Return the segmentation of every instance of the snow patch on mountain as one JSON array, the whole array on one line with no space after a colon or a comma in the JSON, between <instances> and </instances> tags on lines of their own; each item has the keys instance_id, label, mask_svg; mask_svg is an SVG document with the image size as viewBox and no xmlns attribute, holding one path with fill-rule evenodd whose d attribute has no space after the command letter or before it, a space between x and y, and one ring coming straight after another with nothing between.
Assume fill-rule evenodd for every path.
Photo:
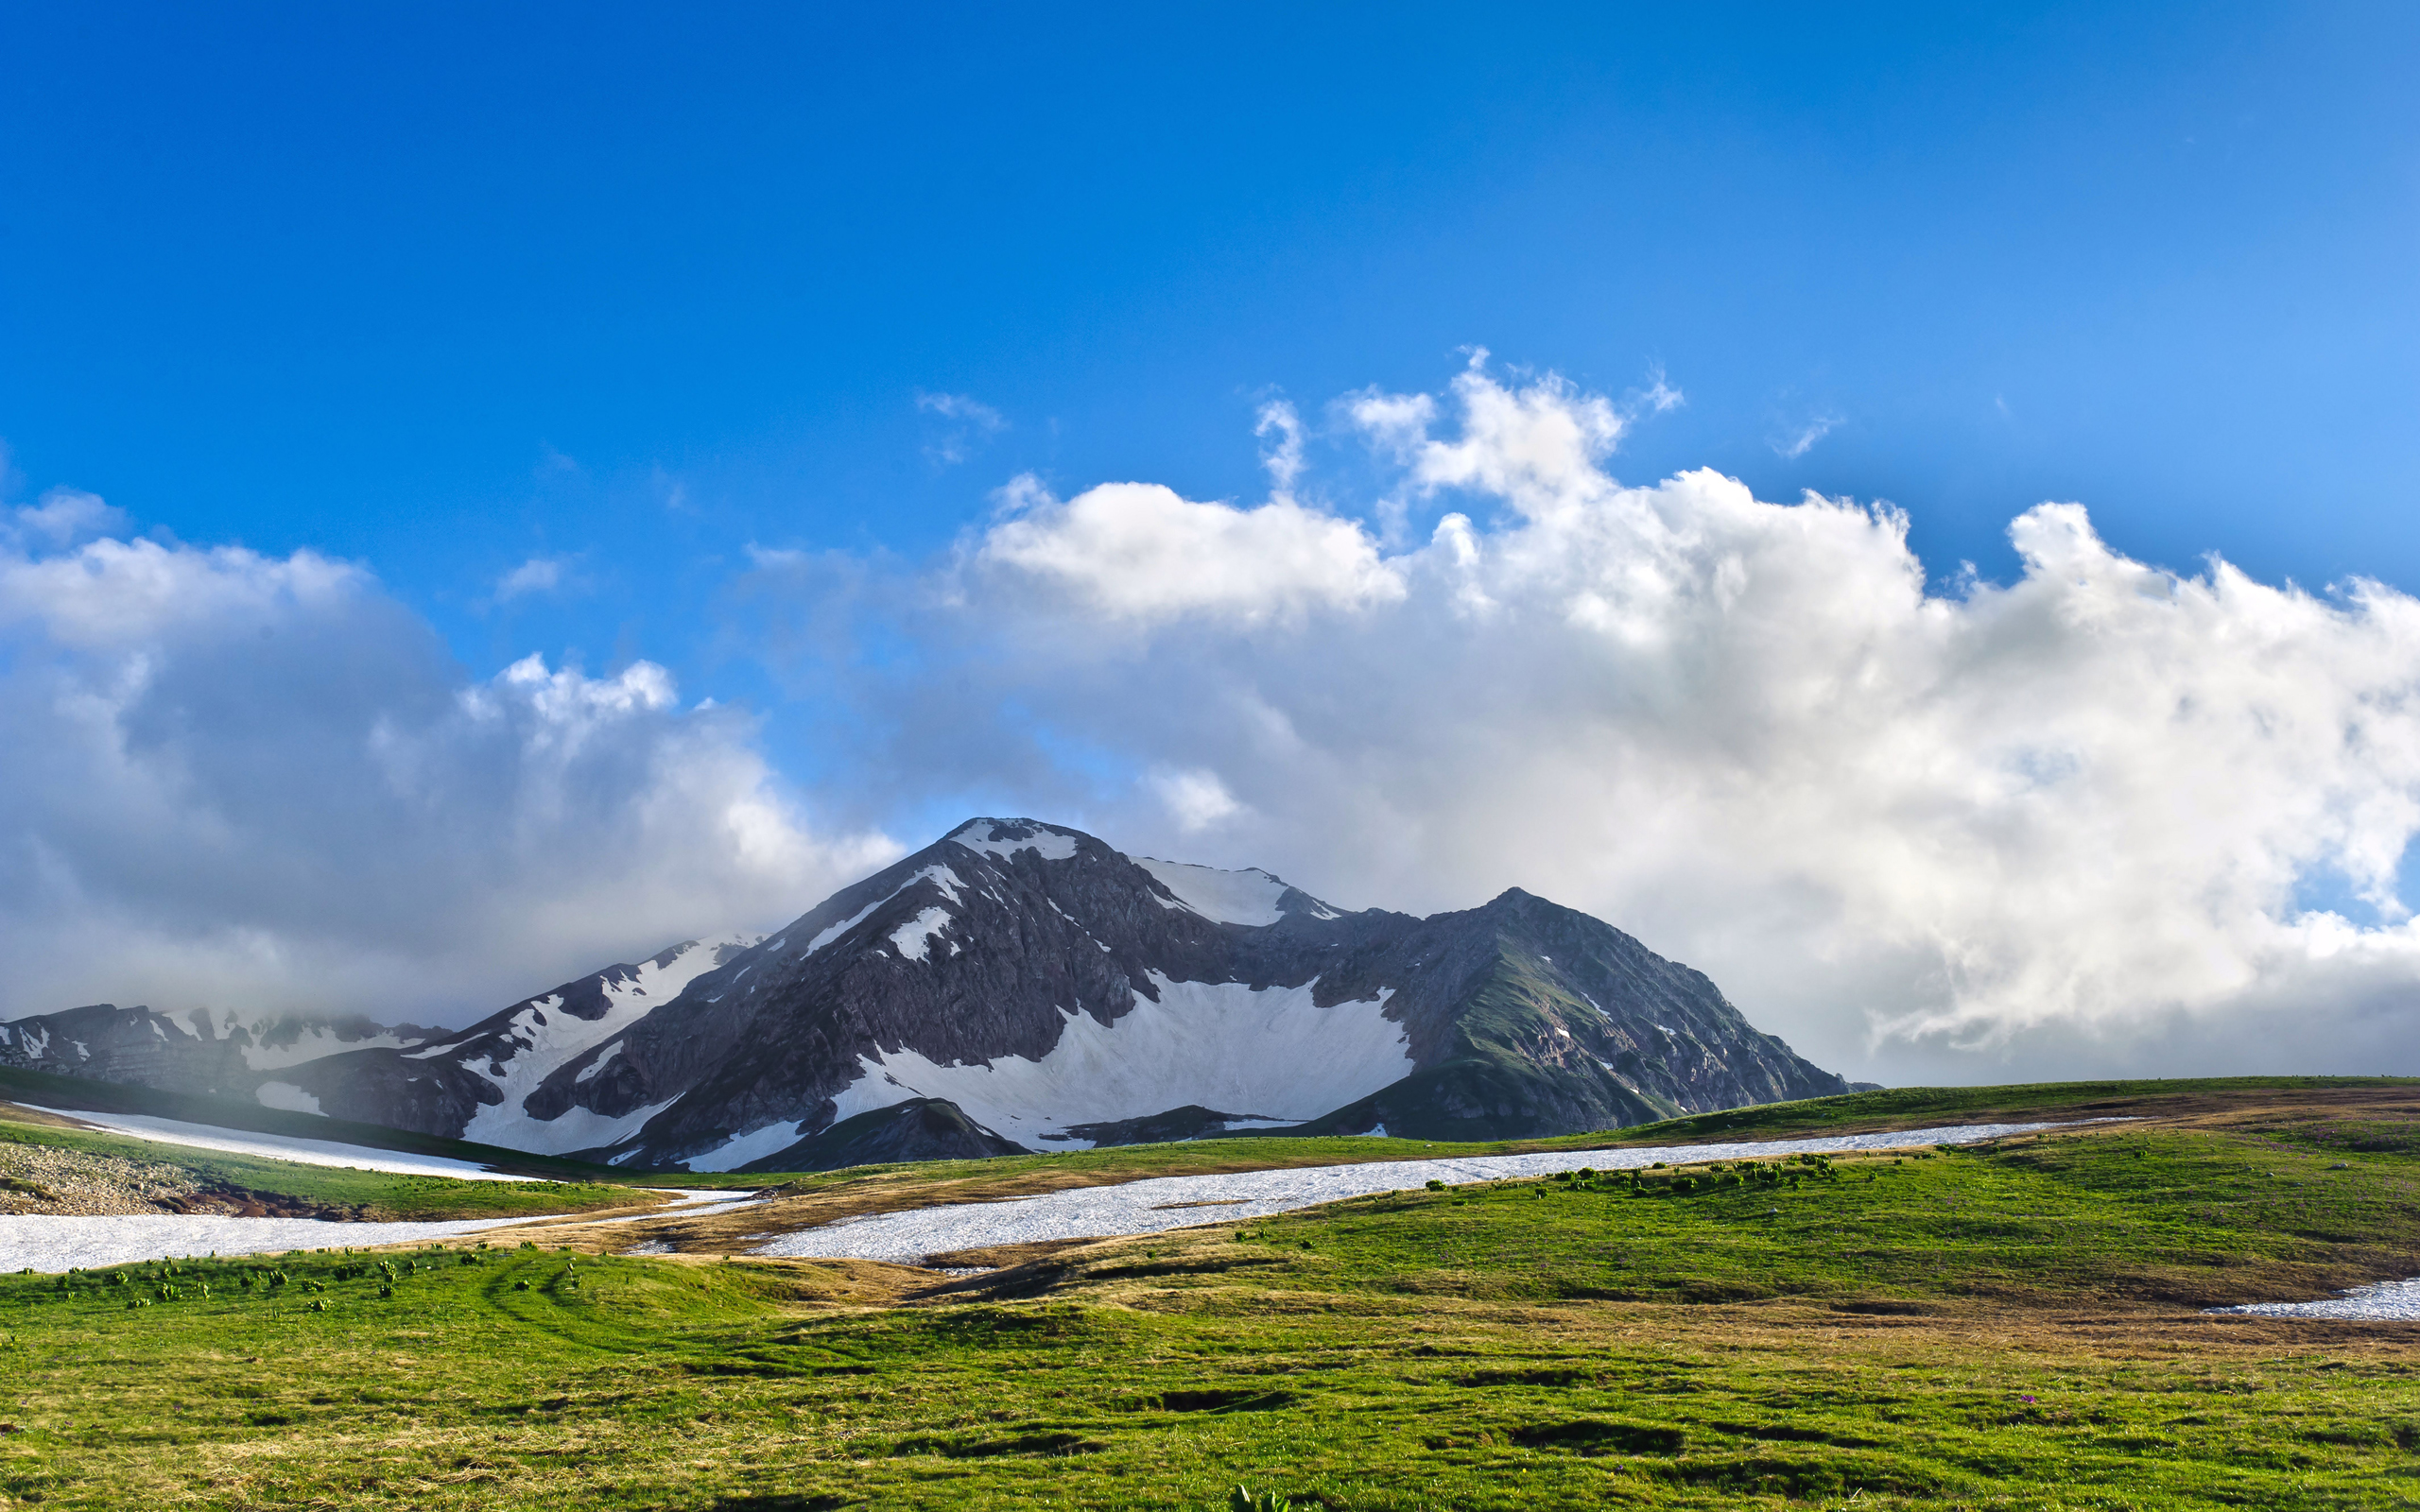
<instances>
[{"instance_id":1,"label":"snow patch on mountain","mask_svg":"<svg viewBox=\"0 0 2420 1512\"><path fill-rule=\"evenodd\" d=\"M576 1104L553 1120L539 1121L518 1111L517 1099L511 1101L516 1112L510 1118L502 1116L500 1108L482 1108L467 1129L463 1138L539 1154L557 1155L612 1147L629 1142L650 1120L679 1100L677 1095L614 1118ZM488 1120L488 1127L505 1129L510 1139L493 1138L481 1132L481 1120Z\"/></svg>"},{"instance_id":2,"label":"snow patch on mountain","mask_svg":"<svg viewBox=\"0 0 2420 1512\"><path fill-rule=\"evenodd\" d=\"M389 1032L348 1040L323 1025L313 1025L287 1043L251 1043L239 1049L247 1068L255 1071L280 1070L343 1052L380 1048L407 1049L422 1042L417 1039L402 1039Z\"/></svg>"},{"instance_id":3,"label":"snow patch on mountain","mask_svg":"<svg viewBox=\"0 0 2420 1512\"><path fill-rule=\"evenodd\" d=\"M848 919L828 927L814 936L806 948L805 954L811 955L853 929L890 898L891 894L871 902Z\"/></svg>"},{"instance_id":4,"label":"snow patch on mountain","mask_svg":"<svg viewBox=\"0 0 2420 1512\"><path fill-rule=\"evenodd\" d=\"M1157 1003L1137 992L1132 1009L1107 1026L1087 1013L1072 1012L1057 1044L1039 1060L1005 1056L986 1063L941 1065L907 1049L859 1057L860 1075L838 1095L835 1121L920 1096L950 1099L976 1122L1031 1148L1086 1148L1091 1142L1065 1136L1067 1125L1150 1116L1189 1105L1241 1109L1288 1122L1313 1118L1389 1086L1414 1070L1405 1029L1384 1017L1387 996L1321 1007L1312 1001L1316 983L1256 990L1242 983L1171 982L1154 971Z\"/></svg>"},{"instance_id":5,"label":"snow patch on mountain","mask_svg":"<svg viewBox=\"0 0 2420 1512\"><path fill-rule=\"evenodd\" d=\"M769 1157L798 1142L802 1137L795 1120L771 1124L736 1136L708 1154L690 1158L685 1163L691 1172L729 1172L752 1161Z\"/></svg>"},{"instance_id":6,"label":"snow patch on mountain","mask_svg":"<svg viewBox=\"0 0 2420 1512\"><path fill-rule=\"evenodd\" d=\"M932 907L922 911L916 918L893 932L890 937L890 946L904 959L923 961L926 959L931 940L947 925L951 915L942 907Z\"/></svg>"},{"instance_id":7,"label":"snow patch on mountain","mask_svg":"<svg viewBox=\"0 0 2420 1512\"><path fill-rule=\"evenodd\" d=\"M977 819L944 837L970 849L1007 858L1021 850L1033 850L1045 860L1063 860L1072 858L1076 852L1076 837L1026 821ZM1003 830L1029 828L1032 832L1028 838L997 837Z\"/></svg>"},{"instance_id":8,"label":"snow patch on mountain","mask_svg":"<svg viewBox=\"0 0 2420 1512\"><path fill-rule=\"evenodd\" d=\"M488 1051L467 1037L459 1037L415 1057L420 1059L448 1050L473 1049L463 1067L489 1078L503 1096L498 1104L482 1106L467 1125L460 1138L551 1155L613 1143L636 1131L661 1106L612 1120L577 1106L553 1120L538 1120L526 1112L523 1102L552 1074L675 998L694 980L716 967L724 947L752 943L752 937L736 936L687 946L660 967L655 957L639 964L631 979L606 985L607 1011L596 1020L583 1020L561 1010L559 995L535 1000L511 1018L503 1046Z\"/></svg>"},{"instance_id":9,"label":"snow patch on mountain","mask_svg":"<svg viewBox=\"0 0 2420 1512\"><path fill-rule=\"evenodd\" d=\"M1277 902L1289 887L1283 881L1258 868L1234 871L1137 856L1132 858L1193 911L1212 920L1252 926L1276 924L1283 916Z\"/></svg>"},{"instance_id":10,"label":"snow patch on mountain","mask_svg":"<svg viewBox=\"0 0 2420 1512\"><path fill-rule=\"evenodd\" d=\"M271 1080L263 1083L256 1089L255 1095L259 1104L266 1108L324 1116L319 1097L300 1087L288 1082Z\"/></svg>"}]
</instances>

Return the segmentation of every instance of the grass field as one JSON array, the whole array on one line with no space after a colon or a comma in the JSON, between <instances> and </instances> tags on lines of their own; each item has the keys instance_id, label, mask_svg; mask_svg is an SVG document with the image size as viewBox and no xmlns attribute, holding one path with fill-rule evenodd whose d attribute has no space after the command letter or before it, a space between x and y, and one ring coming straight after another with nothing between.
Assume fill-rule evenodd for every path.
<instances>
[{"instance_id":1,"label":"grass field","mask_svg":"<svg viewBox=\"0 0 2420 1512\"><path fill-rule=\"evenodd\" d=\"M2067 1106L2132 1102L2137 1121L2012 1140L1990 1149L1648 1173L1646 1184L1579 1177L1358 1200L1254 1224L1081 1246L966 1280L883 1264L632 1258L520 1246L135 1269L98 1278L0 1278L0 1496L47 1507L1221 1507L1235 1484L1322 1507L2341 1508L2420 1504L2420 1329L2204 1314L2217 1302L2308 1297L2363 1280L2420 1273L2420 1090L2402 1083L2104 1088ZM1787 1130L1822 1105L1767 1110Z\"/></svg>"}]
</instances>

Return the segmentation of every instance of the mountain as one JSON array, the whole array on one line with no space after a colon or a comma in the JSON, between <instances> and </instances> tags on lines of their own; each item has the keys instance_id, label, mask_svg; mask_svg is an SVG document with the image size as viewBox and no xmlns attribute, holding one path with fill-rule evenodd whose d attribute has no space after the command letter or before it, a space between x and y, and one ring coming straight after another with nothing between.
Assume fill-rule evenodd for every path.
<instances>
[{"instance_id":1,"label":"mountain","mask_svg":"<svg viewBox=\"0 0 2420 1512\"><path fill-rule=\"evenodd\" d=\"M378 1024L359 1016L252 1016L214 1009L165 1011L102 1004L0 1022L0 1066L151 1087L185 1094L247 1096L265 1107L308 1113L348 1113L395 1127L451 1137L498 1122L538 1066L549 1067L673 1000L691 980L762 936L678 944L640 963L615 965L519 1003L463 1031Z\"/></svg>"},{"instance_id":2,"label":"mountain","mask_svg":"<svg viewBox=\"0 0 2420 1512\"><path fill-rule=\"evenodd\" d=\"M1432 1139L1486 1139L1609 1127L1688 1112L1844 1091L1848 1085L1753 1027L1710 981L1598 919L1513 888L1478 908L1423 919L1379 910L1342 912L1261 870L1229 871L1122 854L1090 834L1028 819L980 819L835 895L772 936L688 943L524 1001L466 1030L331 1037L328 1053L270 1066L248 1045L159 1029L139 1080L240 1064L269 1106L320 1108L433 1134L646 1168L798 1170L859 1160L1062 1148L1229 1132L1389 1133ZM67 1013L0 1027L57 1044ZM176 1022L144 1009L111 1009L113 1024Z\"/></svg>"},{"instance_id":3,"label":"mountain","mask_svg":"<svg viewBox=\"0 0 2420 1512\"><path fill-rule=\"evenodd\" d=\"M410 1048L445 1033L408 1025L381 1025L358 1016L251 1016L211 1009L166 1012L100 1004L0 1022L0 1066L195 1093L255 1095L264 1106L320 1111L291 1100L276 1078L284 1069L357 1048Z\"/></svg>"}]
</instances>

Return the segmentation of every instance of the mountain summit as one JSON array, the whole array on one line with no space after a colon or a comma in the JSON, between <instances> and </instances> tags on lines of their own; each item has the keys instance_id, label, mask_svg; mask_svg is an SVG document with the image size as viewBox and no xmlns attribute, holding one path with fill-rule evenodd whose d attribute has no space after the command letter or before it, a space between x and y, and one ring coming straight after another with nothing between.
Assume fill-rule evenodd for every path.
<instances>
[{"instance_id":1,"label":"mountain summit","mask_svg":"<svg viewBox=\"0 0 2420 1512\"><path fill-rule=\"evenodd\" d=\"M87 1044L119 1018L141 1015L138 1081L202 1091L251 1072L246 1091L273 1107L332 1108L406 1128L644 1168L805 1170L862 1160L1081 1147L1230 1131L1369 1133L1463 1141L1596 1129L1739 1105L1841 1092L1848 1086L1754 1028L1707 978L1593 918L1513 888L1478 908L1423 919L1379 910L1344 913L1261 870L1228 871L1120 853L1091 834L1035 820L981 818L830 898L773 936L688 943L529 998L466 1030L392 1034L348 1022L343 1037L282 1026L274 1055L229 1045L209 1017L90 1007L0 1026L0 1061L91 1074L56 1053L71 1013Z\"/></svg>"}]
</instances>

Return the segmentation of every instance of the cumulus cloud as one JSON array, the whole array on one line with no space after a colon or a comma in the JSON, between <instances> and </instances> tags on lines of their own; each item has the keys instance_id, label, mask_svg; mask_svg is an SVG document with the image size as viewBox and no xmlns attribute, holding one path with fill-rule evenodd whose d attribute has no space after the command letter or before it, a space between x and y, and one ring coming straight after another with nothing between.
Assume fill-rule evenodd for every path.
<instances>
[{"instance_id":1,"label":"cumulus cloud","mask_svg":"<svg viewBox=\"0 0 2420 1512\"><path fill-rule=\"evenodd\" d=\"M1243 624L1299 619L1312 610L1348 609L1402 596L1404 583L1359 524L1279 497L1250 509L1187 500L1164 485L1104 483L1063 503L1029 478L1008 490L1011 516L994 524L968 555L968 566L994 582L1036 586L1046 604L1078 605L1105 618L1139 625L1199 618Z\"/></svg>"},{"instance_id":2,"label":"cumulus cloud","mask_svg":"<svg viewBox=\"0 0 2420 1512\"><path fill-rule=\"evenodd\" d=\"M1401 490L1452 507L1426 541L1391 553L1363 523L1293 503L1198 503L1150 483L1104 484L1063 504L1039 493L968 545L930 627L960 685L945 728L901 716L894 768L962 770L966 744L993 751L1035 809L1080 814L1142 849L1272 868L1343 902L1425 909L1470 905L1515 884L1600 914L1712 973L1758 1019L1834 1063L1893 1076L2171 1068L2410 1069L2420 936L2395 894L2397 867L2420 817L2420 603L2373 582L2325 594L2256 581L2219 558L2183 575L2138 563L2100 539L2082 506L2046 503L2013 522L2021 576L1933 593L1896 510L1818 497L1777 505L1710 471L1625 487L1607 471L1625 411L1552 375L1506 379L1477 362L1438 397L1364 392L1339 405L1402 471ZM2364 905L2313 914L2295 901L2314 877L2341 878ZM1137 774L1122 796L1100 752ZM978 734L967 711L999 711Z\"/></svg>"},{"instance_id":3,"label":"cumulus cloud","mask_svg":"<svg viewBox=\"0 0 2420 1512\"><path fill-rule=\"evenodd\" d=\"M359 1010L428 1019L483 1012L579 972L709 931L772 924L897 850L883 835L821 833L755 750L751 724L731 711L680 712L670 674L643 661L602 678L528 659L484 681L466 677L430 629L358 566L303 551L285 558L105 538L67 551L0 550L0 1018L93 1001Z\"/></svg>"}]
</instances>

